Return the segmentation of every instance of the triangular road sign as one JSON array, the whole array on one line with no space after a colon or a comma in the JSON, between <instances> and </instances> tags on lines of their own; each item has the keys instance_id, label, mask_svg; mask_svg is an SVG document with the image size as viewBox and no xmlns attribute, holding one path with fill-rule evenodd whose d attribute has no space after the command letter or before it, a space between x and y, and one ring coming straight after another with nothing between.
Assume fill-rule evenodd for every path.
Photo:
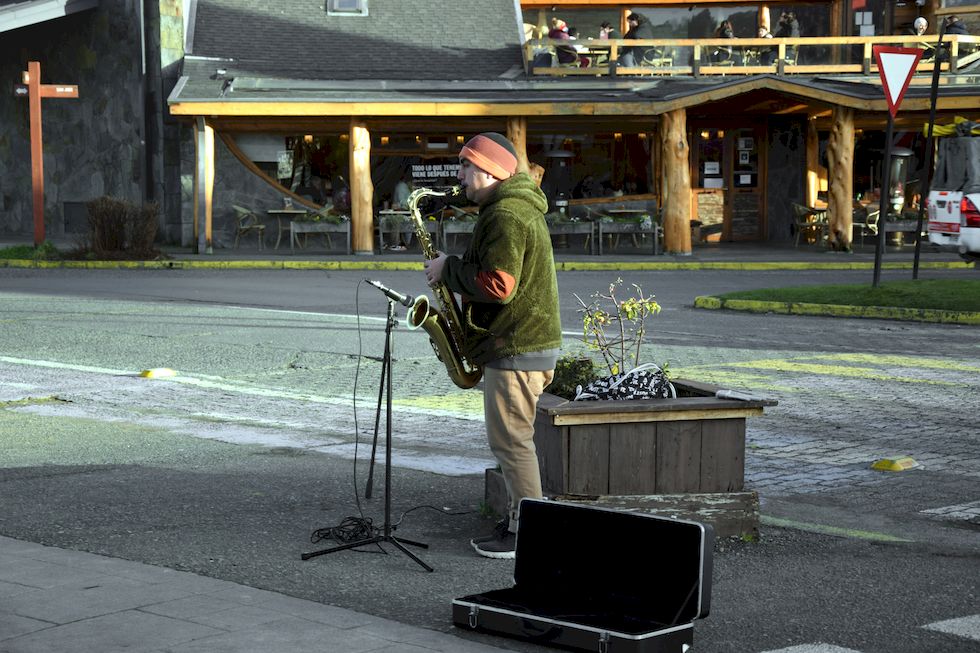
<instances>
[{"instance_id":1,"label":"triangular road sign","mask_svg":"<svg viewBox=\"0 0 980 653\"><path fill-rule=\"evenodd\" d=\"M923 54L923 49L885 46L874 45L872 50L878 66L879 72L884 89L889 110L894 119L919 61Z\"/></svg>"}]
</instances>

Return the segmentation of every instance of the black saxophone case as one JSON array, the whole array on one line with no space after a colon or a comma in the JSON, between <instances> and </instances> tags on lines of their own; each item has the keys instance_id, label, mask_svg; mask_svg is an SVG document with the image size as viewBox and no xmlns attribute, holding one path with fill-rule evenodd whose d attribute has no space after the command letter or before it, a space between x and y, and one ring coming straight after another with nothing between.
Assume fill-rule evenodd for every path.
<instances>
[{"instance_id":1,"label":"black saxophone case","mask_svg":"<svg viewBox=\"0 0 980 653\"><path fill-rule=\"evenodd\" d=\"M692 522L568 503L523 499L517 536L514 586L459 598L453 601L453 621L458 627L520 638L545 645L604 653L683 653L693 645L693 620L709 615L714 533L710 526Z\"/></svg>"}]
</instances>

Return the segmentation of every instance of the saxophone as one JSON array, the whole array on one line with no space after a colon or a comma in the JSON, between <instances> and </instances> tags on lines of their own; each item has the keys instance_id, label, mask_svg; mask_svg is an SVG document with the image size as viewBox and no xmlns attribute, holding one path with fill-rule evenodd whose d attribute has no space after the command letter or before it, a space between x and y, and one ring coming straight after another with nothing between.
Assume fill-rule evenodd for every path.
<instances>
[{"instance_id":1,"label":"saxophone","mask_svg":"<svg viewBox=\"0 0 980 653\"><path fill-rule=\"evenodd\" d=\"M467 389L476 385L483 373L481 367L467 360L462 352L464 333L462 314L453 293L443 283L437 283L432 290L441 308L441 312L431 306L429 298L424 295L418 297L408 312L407 322L410 329L423 328L429 335L431 344L438 359L443 362L452 381L460 388ZM437 255L417 205L422 198L427 196L456 197L462 190L461 186L454 186L444 190L420 188L412 192L406 201L414 223L415 233L426 259L434 259Z\"/></svg>"}]
</instances>

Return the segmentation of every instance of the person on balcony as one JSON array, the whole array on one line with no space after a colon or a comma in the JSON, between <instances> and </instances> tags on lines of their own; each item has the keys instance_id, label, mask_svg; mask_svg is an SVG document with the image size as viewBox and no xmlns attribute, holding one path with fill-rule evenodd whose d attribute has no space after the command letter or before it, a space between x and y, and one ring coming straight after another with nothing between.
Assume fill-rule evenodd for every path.
<instances>
[{"instance_id":1,"label":"person on balcony","mask_svg":"<svg viewBox=\"0 0 980 653\"><path fill-rule=\"evenodd\" d=\"M600 26L598 37L599 40L608 40L612 37L612 33L616 31L608 21L603 21Z\"/></svg>"},{"instance_id":2,"label":"person on balcony","mask_svg":"<svg viewBox=\"0 0 980 653\"><path fill-rule=\"evenodd\" d=\"M627 22L630 27L626 34L624 35L624 39L635 40L651 39L655 37L650 21L644 16L634 12L627 17ZM625 48L620 58L620 64L624 67L634 67L642 64L648 53L655 48L647 46L632 46L634 47Z\"/></svg>"},{"instance_id":3,"label":"person on balcony","mask_svg":"<svg viewBox=\"0 0 980 653\"><path fill-rule=\"evenodd\" d=\"M969 32L963 22L955 15L951 15L946 18L946 23L945 34L952 35L969 35Z\"/></svg>"},{"instance_id":4,"label":"person on balcony","mask_svg":"<svg viewBox=\"0 0 980 653\"><path fill-rule=\"evenodd\" d=\"M797 38L801 37L801 32L799 23L796 18L794 12L783 12L780 17L779 22L779 27L774 36L784 38ZM786 56L787 60L794 64L796 63L798 46L789 44L786 48Z\"/></svg>"},{"instance_id":5,"label":"person on balcony","mask_svg":"<svg viewBox=\"0 0 980 653\"><path fill-rule=\"evenodd\" d=\"M777 49L774 47L758 47L760 65L769 66L773 64L777 56ZM757 37L762 38L770 39L774 38L772 33L764 26L759 26Z\"/></svg>"},{"instance_id":6,"label":"person on balcony","mask_svg":"<svg viewBox=\"0 0 980 653\"><path fill-rule=\"evenodd\" d=\"M912 25L906 33L916 36L924 36L928 28L928 22L925 18L920 16L913 21Z\"/></svg>"},{"instance_id":7,"label":"person on balcony","mask_svg":"<svg viewBox=\"0 0 980 653\"><path fill-rule=\"evenodd\" d=\"M569 32L569 28L564 20L552 17L552 27L548 34L548 39L561 40L570 40ZM578 55L573 46L562 46L555 47L558 64L563 65L577 63L578 59Z\"/></svg>"},{"instance_id":8,"label":"person on balcony","mask_svg":"<svg viewBox=\"0 0 980 653\"><path fill-rule=\"evenodd\" d=\"M712 63L719 64L735 63L733 49L731 46L717 46L711 53ZM734 31L730 20L724 20L715 31L714 38L725 39L735 39Z\"/></svg>"}]
</instances>

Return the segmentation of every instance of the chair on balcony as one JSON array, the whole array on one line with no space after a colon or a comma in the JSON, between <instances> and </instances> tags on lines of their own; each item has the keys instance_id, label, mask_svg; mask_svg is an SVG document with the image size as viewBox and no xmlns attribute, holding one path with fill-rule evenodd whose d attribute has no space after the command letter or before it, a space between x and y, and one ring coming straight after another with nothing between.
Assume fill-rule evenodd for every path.
<instances>
[{"instance_id":1,"label":"chair on balcony","mask_svg":"<svg viewBox=\"0 0 980 653\"><path fill-rule=\"evenodd\" d=\"M671 67L673 64L673 57L668 55L666 50L662 48L657 47L655 48L648 48L644 53L640 65L644 66L659 67Z\"/></svg>"},{"instance_id":2,"label":"chair on balcony","mask_svg":"<svg viewBox=\"0 0 980 653\"><path fill-rule=\"evenodd\" d=\"M263 251L263 246L265 225L260 220L256 214L250 210L237 205L231 205L236 215L237 223L234 248L238 248L241 237L253 233L257 234L258 240L258 249Z\"/></svg>"},{"instance_id":3,"label":"chair on balcony","mask_svg":"<svg viewBox=\"0 0 980 653\"><path fill-rule=\"evenodd\" d=\"M793 202L795 237L795 247L799 246L801 235L806 234L807 242L821 243L828 238L828 219L826 210L810 208Z\"/></svg>"}]
</instances>

